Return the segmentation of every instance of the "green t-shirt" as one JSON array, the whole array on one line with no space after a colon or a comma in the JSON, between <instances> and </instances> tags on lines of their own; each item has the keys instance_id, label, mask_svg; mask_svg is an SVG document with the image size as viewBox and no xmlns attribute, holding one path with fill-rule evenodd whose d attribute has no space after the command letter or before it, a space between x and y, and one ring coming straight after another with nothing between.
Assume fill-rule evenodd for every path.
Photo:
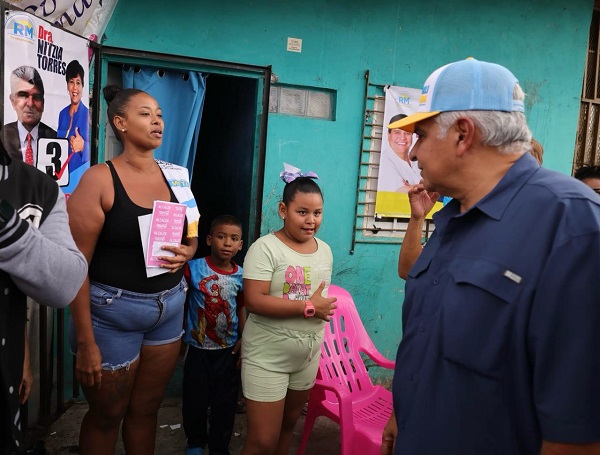
<instances>
[{"instance_id":1,"label":"green t-shirt","mask_svg":"<svg viewBox=\"0 0 600 455\"><path fill-rule=\"evenodd\" d=\"M333 257L330 247L324 242L316 238L318 248L316 252L309 254L298 253L286 245L273 234L269 234L260 238L250 246L245 258L243 269L243 278L261 281L270 281L270 295L291 300L308 300L323 280L326 284L323 293L326 297L331 280ZM253 314L254 320L262 324L280 328L316 332L321 331L325 322L317 317L305 318L300 316L292 318L271 318Z\"/></svg>"}]
</instances>

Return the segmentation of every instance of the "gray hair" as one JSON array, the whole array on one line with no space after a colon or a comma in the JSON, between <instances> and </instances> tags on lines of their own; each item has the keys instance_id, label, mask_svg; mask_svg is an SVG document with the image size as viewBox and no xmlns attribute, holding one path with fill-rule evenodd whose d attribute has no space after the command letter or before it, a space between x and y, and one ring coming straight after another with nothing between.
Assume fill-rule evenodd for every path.
<instances>
[{"instance_id":1,"label":"gray hair","mask_svg":"<svg viewBox=\"0 0 600 455\"><path fill-rule=\"evenodd\" d=\"M25 81L35 86L43 97L45 92L43 82L39 73L34 67L24 65L17 68L11 72L10 79L11 94L15 94L17 85L20 80Z\"/></svg>"},{"instance_id":2,"label":"gray hair","mask_svg":"<svg viewBox=\"0 0 600 455\"><path fill-rule=\"evenodd\" d=\"M498 147L499 152L503 154L511 154L531 150L532 133L527 125L525 115L521 112L516 112L472 110L473 111L455 111L443 112L436 116L435 120L439 127L438 138L445 138L449 129L460 117L467 117L473 120L482 135L482 143L487 146ZM519 85L515 84L513 99L522 101L525 95Z\"/></svg>"}]
</instances>

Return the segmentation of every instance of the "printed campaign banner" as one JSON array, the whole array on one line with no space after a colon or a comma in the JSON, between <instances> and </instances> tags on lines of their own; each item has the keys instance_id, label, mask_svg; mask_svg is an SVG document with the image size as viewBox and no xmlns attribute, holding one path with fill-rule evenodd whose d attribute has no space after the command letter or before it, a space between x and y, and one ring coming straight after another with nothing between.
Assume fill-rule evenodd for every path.
<instances>
[{"instance_id":1,"label":"printed campaign banner","mask_svg":"<svg viewBox=\"0 0 600 455\"><path fill-rule=\"evenodd\" d=\"M387 85L385 89L385 105L382 136L375 212L377 217L410 217L410 207L407 194L410 187L420 182L421 177L417 162L410 160L410 152L414 143L414 134L398 129L389 129L388 125L417 111L421 89L392 86ZM436 203L428 218L436 211L442 207L442 203Z\"/></svg>"},{"instance_id":2,"label":"printed campaign banner","mask_svg":"<svg viewBox=\"0 0 600 455\"><path fill-rule=\"evenodd\" d=\"M97 41L97 37L101 37L119 0L4 0L7 2L27 12L45 20L57 26L94 41Z\"/></svg>"},{"instance_id":3,"label":"printed campaign banner","mask_svg":"<svg viewBox=\"0 0 600 455\"><path fill-rule=\"evenodd\" d=\"M22 159L55 179L68 198L83 173L90 166L89 87L88 40L66 32L33 15L22 12L10 11L5 18L4 79L4 124L2 128L3 143L9 154L17 159Z\"/></svg>"}]
</instances>

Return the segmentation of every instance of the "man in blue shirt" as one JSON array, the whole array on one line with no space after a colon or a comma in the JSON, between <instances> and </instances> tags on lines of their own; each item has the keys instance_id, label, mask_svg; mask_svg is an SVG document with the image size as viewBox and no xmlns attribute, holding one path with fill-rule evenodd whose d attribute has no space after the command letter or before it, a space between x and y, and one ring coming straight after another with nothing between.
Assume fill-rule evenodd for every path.
<instances>
[{"instance_id":1,"label":"man in blue shirt","mask_svg":"<svg viewBox=\"0 0 600 455\"><path fill-rule=\"evenodd\" d=\"M434 216L435 231L408 275L403 313L403 337L398 350L393 388L394 414L383 432L383 454L437 454L600 454L600 292L596 286L600 277L600 201L585 185L568 176L541 168L528 152L532 139L524 116L523 93L515 76L503 66L470 59L450 64L435 71L425 82L418 112L389 126L414 131L419 138L411 153L411 159L418 160L425 189L453 197L451 202Z\"/></svg>"}]
</instances>

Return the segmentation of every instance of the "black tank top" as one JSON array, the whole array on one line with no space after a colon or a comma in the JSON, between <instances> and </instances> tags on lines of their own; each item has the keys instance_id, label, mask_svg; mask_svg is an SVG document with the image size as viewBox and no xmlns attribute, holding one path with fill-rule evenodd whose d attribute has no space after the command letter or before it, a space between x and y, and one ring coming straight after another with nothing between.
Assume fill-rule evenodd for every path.
<instances>
[{"instance_id":1,"label":"black tank top","mask_svg":"<svg viewBox=\"0 0 600 455\"><path fill-rule=\"evenodd\" d=\"M124 188L112 163L106 161L112 175L114 190L114 202L112 207L105 215L105 221L97 242L89 268L89 275L91 280L111 286L139 293L156 293L173 288L180 282L183 276L183 268L174 273L166 273L150 278L146 278L146 271L138 220L139 216L151 214L153 209L140 207L131 201ZM165 180L171 195L170 202L178 202L171 188ZM183 232L187 232L187 222Z\"/></svg>"}]
</instances>

